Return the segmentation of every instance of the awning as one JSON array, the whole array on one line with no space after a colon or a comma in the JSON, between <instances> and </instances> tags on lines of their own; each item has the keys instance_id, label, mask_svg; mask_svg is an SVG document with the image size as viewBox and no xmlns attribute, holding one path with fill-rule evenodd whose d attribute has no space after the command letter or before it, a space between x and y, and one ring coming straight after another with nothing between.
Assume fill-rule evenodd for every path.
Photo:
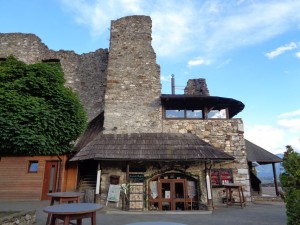
<instances>
[{"instance_id":1,"label":"awning","mask_svg":"<svg viewBox=\"0 0 300 225\"><path fill-rule=\"evenodd\" d=\"M90 159L101 160L123 160L132 161L136 160L161 161L159 160L168 161L205 161L209 160L218 161L235 160L232 156L202 140L198 136L189 133L185 134L173 133L133 133L131 134L100 134L97 136L77 153L71 160L72 161L86 160Z\"/></svg>"},{"instance_id":2,"label":"awning","mask_svg":"<svg viewBox=\"0 0 300 225\"><path fill-rule=\"evenodd\" d=\"M256 162L260 164L266 164L282 162L283 160L279 157L258 146L251 142L245 139L246 149L247 157L247 161L250 162Z\"/></svg>"}]
</instances>

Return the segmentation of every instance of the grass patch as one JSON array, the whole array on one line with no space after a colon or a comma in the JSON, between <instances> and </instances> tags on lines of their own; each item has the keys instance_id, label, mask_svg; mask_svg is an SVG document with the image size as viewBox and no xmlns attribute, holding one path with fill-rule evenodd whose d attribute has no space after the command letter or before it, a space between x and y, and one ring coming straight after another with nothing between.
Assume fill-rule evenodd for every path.
<instances>
[{"instance_id":1,"label":"grass patch","mask_svg":"<svg viewBox=\"0 0 300 225\"><path fill-rule=\"evenodd\" d=\"M20 212L18 211L0 211L0 217L3 217L8 216L15 213Z\"/></svg>"}]
</instances>

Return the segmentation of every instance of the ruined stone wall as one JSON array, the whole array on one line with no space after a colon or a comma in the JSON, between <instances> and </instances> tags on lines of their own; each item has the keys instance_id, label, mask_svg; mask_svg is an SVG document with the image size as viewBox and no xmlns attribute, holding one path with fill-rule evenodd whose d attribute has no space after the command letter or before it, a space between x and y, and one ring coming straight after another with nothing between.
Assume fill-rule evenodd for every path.
<instances>
[{"instance_id":1,"label":"ruined stone wall","mask_svg":"<svg viewBox=\"0 0 300 225\"><path fill-rule=\"evenodd\" d=\"M217 148L231 155L235 158L234 162L229 162L215 163L213 168L217 169L224 168L229 168L233 170L233 174L234 182L244 184L244 193L247 200L250 200L250 193L249 178L247 161L246 156L246 150L244 138L243 133L244 135L243 123L241 119L232 119L228 120L163 120L163 131L166 132L192 133L196 135L203 140L207 142ZM225 188L214 188L214 194L213 192L214 201L220 202L221 196L224 196L223 189Z\"/></svg>"},{"instance_id":2,"label":"ruined stone wall","mask_svg":"<svg viewBox=\"0 0 300 225\"><path fill-rule=\"evenodd\" d=\"M99 49L94 52L79 55L72 51L66 51L62 50L58 51L49 50L47 46L34 34L14 33L0 33L0 58L6 58L10 55L14 55L18 59L28 64L32 64L43 61L54 60L59 60L65 75L66 86L70 87L76 92L77 92L90 120L97 116L103 109L104 105L104 96L106 81L106 73L108 61L108 49Z\"/></svg>"},{"instance_id":3,"label":"ruined stone wall","mask_svg":"<svg viewBox=\"0 0 300 225\"><path fill-rule=\"evenodd\" d=\"M156 55L151 45L151 18L147 16L131 16L112 21L111 30L109 61L107 75L107 86L105 98L105 110L104 133L127 133L150 132L156 132L161 131L161 116L160 97L161 93L160 74L160 68L156 63Z\"/></svg>"}]
</instances>

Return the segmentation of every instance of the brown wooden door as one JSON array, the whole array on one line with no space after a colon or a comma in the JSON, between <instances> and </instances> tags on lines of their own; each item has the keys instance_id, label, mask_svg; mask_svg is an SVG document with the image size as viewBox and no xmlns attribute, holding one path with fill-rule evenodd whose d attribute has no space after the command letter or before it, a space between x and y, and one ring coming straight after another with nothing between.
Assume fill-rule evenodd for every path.
<instances>
[{"instance_id":1,"label":"brown wooden door","mask_svg":"<svg viewBox=\"0 0 300 225\"><path fill-rule=\"evenodd\" d=\"M173 183L173 190L174 194L173 201L173 205L172 210L185 210L186 208L186 184L185 180L179 179L181 180L174 180Z\"/></svg>"},{"instance_id":2,"label":"brown wooden door","mask_svg":"<svg viewBox=\"0 0 300 225\"><path fill-rule=\"evenodd\" d=\"M51 193L56 191L57 176L58 170L58 161L46 161L45 168L43 183L43 186L41 200L48 200L51 198L46 195L49 193Z\"/></svg>"},{"instance_id":3,"label":"brown wooden door","mask_svg":"<svg viewBox=\"0 0 300 225\"><path fill-rule=\"evenodd\" d=\"M186 183L184 179L161 179L159 183L159 210L185 210L186 208Z\"/></svg>"}]
</instances>

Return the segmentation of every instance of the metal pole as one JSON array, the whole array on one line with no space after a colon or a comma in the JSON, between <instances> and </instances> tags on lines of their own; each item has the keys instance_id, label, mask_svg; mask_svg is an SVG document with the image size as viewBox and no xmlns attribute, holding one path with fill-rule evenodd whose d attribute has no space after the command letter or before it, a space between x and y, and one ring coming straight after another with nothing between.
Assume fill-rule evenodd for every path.
<instances>
[{"instance_id":1,"label":"metal pole","mask_svg":"<svg viewBox=\"0 0 300 225\"><path fill-rule=\"evenodd\" d=\"M172 74L171 77L171 85L172 95L175 95L175 83L174 74Z\"/></svg>"}]
</instances>

